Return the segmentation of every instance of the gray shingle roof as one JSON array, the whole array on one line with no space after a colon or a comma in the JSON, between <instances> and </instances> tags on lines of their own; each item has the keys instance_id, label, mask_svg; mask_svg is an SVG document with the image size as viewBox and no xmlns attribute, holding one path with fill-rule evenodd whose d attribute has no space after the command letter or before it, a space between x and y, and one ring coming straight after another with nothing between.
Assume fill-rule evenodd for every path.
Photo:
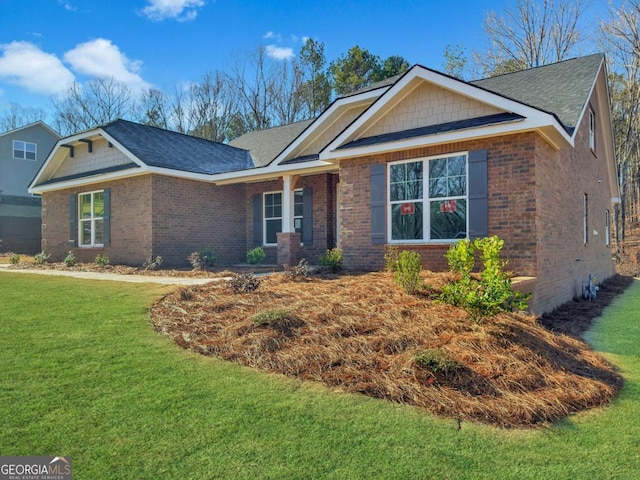
<instances>
[{"instance_id":1,"label":"gray shingle roof","mask_svg":"<svg viewBox=\"0 0 640 480\"><path fill-rule=\"evenodd\" d=\"M257 168L268 164L311 124L313 120L306 120L282 126L257 131L249 132L229 142L230 146L249 150L254 163Z\"/></svg>"},{"instance_id":2,"label":"gray shingle roof","mask_svg":"<svg viewBox=\"0 0 640 480\"><path fill-rule=\"evenodd\" d=\"M214 174L246 169L254 167L248 151L221 143L214 142L191 136L123 120L117 120L101 127L105 131L146 165L151 166L195 173Z\"/></svg>"},{"instance_id":3,"label":"gray shingle roof","mask_svg":"<svg viewBox=\"0 0 640 480\"><path fill-rule=\"evenodd\" d=\"M581 113L587 101L598 72L604 58L604 54L594 54L557 63L512 73L470 82L474 85L544 111L555 114L568 132L572 134L577 125Z\"/></svg>"},{"instance_id":4,"label":"gray shingle roof","mask_svg":"<svg viewBox=\"0 0 640 480\"><path fill-rule=\"evenodd\" d=\"M337 150L366 146L389 142L421 136L425 136L471 128L510 122L522 120L524 117L517 114L507 112L492 115L448 122L440 124L422 127L362 138L352 141L337 148Z\"/></svg>"}]
</instances>

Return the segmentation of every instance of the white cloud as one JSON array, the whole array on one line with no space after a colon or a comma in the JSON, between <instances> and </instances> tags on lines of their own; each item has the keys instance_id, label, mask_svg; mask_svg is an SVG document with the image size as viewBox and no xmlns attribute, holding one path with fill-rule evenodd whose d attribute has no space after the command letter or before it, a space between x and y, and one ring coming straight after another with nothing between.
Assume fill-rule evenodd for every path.
<instances>
[{"instance_id":1,"label":"white cloud","mask_svg":"<svg viewBox=\"0 0 640 480\"><path fill-rule=\"evenodd\" d=\"M149 4L142 10L142 14L155 21L160 21L171 18L181 21L190 21L196 18L199 8L204 6L205 0L148 0Z\"/></svg>"},{"instance_id":2,"label":"white cloud","mask_svg":"<svg viewBox=\"0 0 640 480\"><path fill-rule=\"evenodd\" d=\"M58 0L59 5L63 6L67 11L77 11L77 7L71 4L70 2L62 0Z\"/></svg>"},{"instance_id":3,"label":"white cloud","mask_svg":"<svg viewBox=\"0 0 640 480\"><path fill-rule=\"evenodd\" d=\"M131 61L110 40L99 38L78 45L64 54L63 60L70 65L73 70L84 75L96 77L107 76L126 84L132 88L145 88L150 85L143 80L139 73L141 65L141 61Z\"/></svg>"},{"instance_id":4,"label":"white cloud","mask_svg":"<svg viewBox=\"0 0 640 480\"><path fill-rule=\"evenodd\" d=\"M273 45L267 45L265 48L266 53L268 56L277 60L287 60L293 58L295 55L293 49L288 47L280 47Z\"/></svg>"},{"instance_id":5,"label":"white cloud","mask_svg":"<svg viewBox=\"0 0 640 480\"><path fill-rule=\"evenodd\" d=\"M272 39L278 42L281 42L282 40L282 36L279 34L277 34L272 31L269 31L263 35L263 39Z\"/></svg>"},{"instance_id":6,"label":"white cloud","mask_svg":"<svg viewBox=\"0 0 640 480\"><path fill-rule=\"evenodd\" d=\"M34 44L22 41L16 41L6 44L0 44L0 50L2 54L0 58L0 80L17 85L35 93L46 94L52 94L62 91L72 84L74 80L74 76L55 55L44 52Z\"/></svg>"}]
</instances>

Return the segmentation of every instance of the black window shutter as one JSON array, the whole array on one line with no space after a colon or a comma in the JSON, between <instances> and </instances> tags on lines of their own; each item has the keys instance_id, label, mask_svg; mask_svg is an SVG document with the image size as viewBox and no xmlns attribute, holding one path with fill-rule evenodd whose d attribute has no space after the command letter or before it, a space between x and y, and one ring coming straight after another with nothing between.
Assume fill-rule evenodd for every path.
<instances>
[{"instance_id":1,"label":"black window shutter","mask_svg":"<svg viewBox=\"0 0 640 480\"><path fill-rule=\"evenodd\" d=\"M71 194L69 200L69 216L70 220L69 237L69 245L72 249L76 247L77 231L77 214L78 216L77 207L77 198L76 194Z\"/></svg>"},{"instance_id":2,"label":"black window shutter","mask_svg":"<svg viewBox=\"0 0 640 480\"><path fill-rule=\"evenodd\" d=\"M253 242L254 248L263 245L262 218L262 194L253 194Z\"/></svg>"},{"instance_id":3,"label":"black window shutter","mask_svg":"<svg viewBox=\"0 0 640 480\"><path fill-rule=\"evenodd\" d=\"M312 187L305 187L303 190L303 217L302 221L303 225L302 242L306 245L313 245L313 208Z\"/></svg>"},{"instance_id":4,"label":"black window shutter","mask_svg":"<svg viewBox=\"0 0 640 480\"><path fill-rule=\"evenodd\" d=\"M385 244L385 215L386 201L385 164L371 165L370 171L371 209L371 240L372 244Z\"/></svg>"},{"instance_id":5,"label":"black window shutter","mask_svg":"<svg viewBox=\"0 0 640 480\"><path fill-rule=\"evenodd\" d=\"M109 247L110 243L110 188L105 188L103 192L104 209L103 220L103 226L104 230L103 235L103 243L104 247Z\"/></svg>"},{"instance_id":6,"label":"black window shutter","mask_svg":"<svg viewBox=\"0 0 640 480\"><path fill-rule=\"evenodd\" d=\"M470 151L468 156L469 186L469 238L472 239L484 237L488 236L488 180L487 157L487 149Z\"/></svg>"}]
</instances>

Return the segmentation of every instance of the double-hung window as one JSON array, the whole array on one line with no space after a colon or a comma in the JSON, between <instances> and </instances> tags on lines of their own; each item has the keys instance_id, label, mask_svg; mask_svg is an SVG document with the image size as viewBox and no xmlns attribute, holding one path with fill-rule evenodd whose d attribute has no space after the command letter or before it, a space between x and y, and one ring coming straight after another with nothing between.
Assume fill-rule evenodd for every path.
<instances>
[{"instance_id":1,"label":"double-hung window","mask_svg":"<svg viewBox=\"0 0 640 480\"><path fill-rule=\"evenodd\" d=\"M22 159L36 161L37 145L34 143L26 142L22 141L14 140L13 143L13 157L17 159Z\"/></svg>"},{"instance_id":2,"label":"double-hung window","mask_svg":"<svg viewBox=\"0 0 640 480\"><path fill-rule=\"evenodd\" d=\"M104 195L104 191L97 191L93 192L79 194L78 199L78 215L79 245L82 247L100 247L104 245L104 216L105 210Z\"/></svg>"},{"instance_id":3,"label":"double-hung window","mask_svg":"<svg viewBox=\"0 0 640 480\"><path fill-rule=\"evenodd\" d=\"M468 198L467 175L467 154L456 154L454 155L390 163L388 179L388 237L391 243L405 243L446 242L467 237L468 226L467 211Z\"/></svg>"},{"instance_id":4,"label":"double-hung window","mask_svg":"<svg viewBox=\"0 0 640 480\"><path fill-rule=\"evenodd\" d=\"M277 245L277 233L282 232L283 204L282 197L284 192L268 192L264 194L264 229L263 227L264 236L263 243L268 246ZM294 190L293 200L294 204L293 226L295 232L303 234L303 213L304 207L303 198L303 189Z\"/></svg>"},{"instance_id":5,"label":"double-hung window","mask_svg":"<svg viewBox=\"0 0 640 480\"><path fill-rule=\"evenodd\" d=\"M277 245L277 233L282 232L282 192L269 192L264 194L264 245Z\"/></svg>"}]
</instances>

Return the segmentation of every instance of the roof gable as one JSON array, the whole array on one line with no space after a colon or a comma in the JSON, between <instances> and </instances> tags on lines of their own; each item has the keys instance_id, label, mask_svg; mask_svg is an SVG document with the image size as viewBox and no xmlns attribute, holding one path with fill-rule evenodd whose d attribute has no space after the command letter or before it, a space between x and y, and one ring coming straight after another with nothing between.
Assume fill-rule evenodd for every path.
<instances>
[{"instance_id":1,"label":"roof gable","mask_svg":"<svg viewBox=\"0 0 640 480\"><path fill-rule=\"evenodd\" d=\"M470 82L471 84L496 93L547 112L553 112L558 118L568 133L572 135L578 124L586 103L589 98L599 71L604 63L604 54L595 54L521 71Z\"/></svg>"},{"instance_id":2,"label":"roof gable","mask_svg":"<svg viewBox=\"0 0 640 480\"><path fill-rule=\"evenodd\" d=\"M330 143L320 154L320 158L328 160L347 156L373 153L368 148L346 151L347 144L353 147L364 145L359 140L370 137L385 138L391 142L398 139L389 134L411 131L411 141L388 146L387 149L415 147L420 141L414 133L426 127L444 124L454 125L453 129L435 130L426 129L424 135L434 135L429 141L454 141L454 137L443 135L436 138L435 134L460 130L454 123L463 120L479 119L475 124L476 128L485 128L484 135L494 135L520 128L547 128L548 139L554 144L572 141L556 118L551 114L435 71L416 65L409 70L356 120ZM501 119L497 122L484 122L484 118L490 118L503 113L516 114L506 123ZM519 125L515 125L517 118L522 120ZM380 142L373 142L369 144L379 146ZM463 135L473 136L472 131ZM466 128L474 128L473 122Z\"/></svg>"}]
</instances>

